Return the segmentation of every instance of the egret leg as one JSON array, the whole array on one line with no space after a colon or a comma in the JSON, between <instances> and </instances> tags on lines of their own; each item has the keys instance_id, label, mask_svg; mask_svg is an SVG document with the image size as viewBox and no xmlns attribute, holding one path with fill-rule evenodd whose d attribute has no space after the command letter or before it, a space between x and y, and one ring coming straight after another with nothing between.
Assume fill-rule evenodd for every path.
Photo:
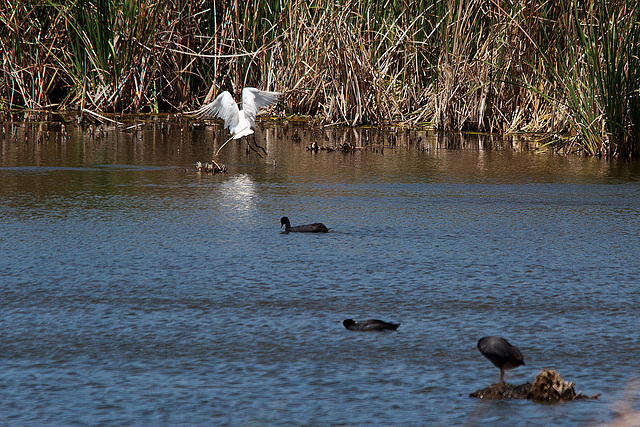
<instances>
[{"instance_id":1,"label":"egret leg","mask_svg":"<svg viewBox=\"0 0 640 427\"><path fill-rule=\"evenodd\" d=\"M262 158L264 158L265 157L252 146L248 139L247 140L248 147ZM265 153L266 155L266 152Z\"/></svg>"},{"instance_id":2,"label":"egret leg","mask_svg":"<svg viewBox=\"0 0 640 427\"><path fill-rule=\"evenodd\" d=\"M232 136L220 146L216 152L214 156L214 158L217 158L219 152L227 143L233 139L233 136Z\"/></svg>"},{"instance_id":3,"label":"egret leg","mask_svg":"<svg viewBox=\"0 0 640 427\"><path fill-rule=\"evenodd\" d=\"M266 156L267 154L266 149L262 146L260 146L257 142L254 133L253 137L253 141L255 145L263 151Z\"/></svg>"}]
</instances>

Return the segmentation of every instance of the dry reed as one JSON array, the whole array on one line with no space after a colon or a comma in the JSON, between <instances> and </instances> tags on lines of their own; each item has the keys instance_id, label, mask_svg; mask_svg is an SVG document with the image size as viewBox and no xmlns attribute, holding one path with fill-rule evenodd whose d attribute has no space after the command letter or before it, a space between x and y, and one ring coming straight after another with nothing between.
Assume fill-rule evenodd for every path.
<instances>
[{"instance_id":1,"label":"dry reed","mask_svg":"<svg viewBox=\"0 0 640 427\"><path fill-rule=\"evenodd\" d=\"M0 8L0 103L6 108L88 110L122 113L180 111L194 108L224 89L237 94L244 85L285 92L284 114L318 116L322 122L352 125L402 123L412 126L430 126L444 130L476 130L492 132L543 132L556 150L594 155L640 157L640 11L632 1L614 3L568 0L524 3L500 1L425 0L414 2L399 0L283 0L215 1L85 0L35 2L23 0L5 0Z\"/></svg>"}]
</instances>

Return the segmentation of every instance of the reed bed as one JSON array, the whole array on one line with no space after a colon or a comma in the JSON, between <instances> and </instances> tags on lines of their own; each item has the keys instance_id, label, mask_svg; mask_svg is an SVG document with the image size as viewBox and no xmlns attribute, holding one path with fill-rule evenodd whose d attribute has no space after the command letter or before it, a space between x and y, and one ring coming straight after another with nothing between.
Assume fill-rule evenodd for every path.
<instances>
[{"instance_id":1,"label":"reed bed","mask_svg":"<svg viewBox=\"0 0 640 427\"><path fill-rule=\"evenodd\" d=\"M567 0L532 2L437 0L230 0L95 0L45 1L3 0L0 9L0 102L5 109L50 109L122 113L153 112L179 112L193 109L225 89L237 95L244 85L285 92L280 114L307 115L325 123L424 126L453 131L475 130L500 133L537 132L544 136L548 149L602 156L640 157L640 10L633 1L612 2Z\"/></svg>"}]
</instances>

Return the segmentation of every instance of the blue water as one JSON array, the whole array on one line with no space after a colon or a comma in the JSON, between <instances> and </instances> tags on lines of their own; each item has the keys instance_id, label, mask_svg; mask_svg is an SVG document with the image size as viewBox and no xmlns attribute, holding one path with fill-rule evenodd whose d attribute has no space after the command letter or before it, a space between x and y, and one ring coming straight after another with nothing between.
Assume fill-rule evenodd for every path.
<instances>
[{"instance_id":1,"label":"blue water","mask_svg":"<svg viewBox=\"0 0 640 427\"><path fill-rule=\"evenodd\" d=\"M226 175L197 174L192 163L210 157L213 134L209 127L128 135L113 130L99 140L72 128L68 139L31 140L28 125L14 124L18 138L0 139L0 422L4 425L549 425L585 425L611 421L629 383L638 376L640 313L640 167L631 163L487 149L475 141L465 150L450 150L428 135L400 146L346 153L305 150L308 141L325 136L303 128L300 143L286 127L268 130L266 159L246 153L243 144L228 145L220 154L230 169ZM505 380L516 385L532 380L542 368L553 368L585 394L600 398L549 406L521 400L479 401L468 394L498 381L500 372L476 350L476 340L485 335L503 335L522 350L527 365L508 372ZM340 322L346 318L377 318L402 323L397 333L366 334L346 331ZM281 234L278 221L285 214L294 225L321 221L332 229L327 235Z\"/></svg>"}]
</instances>

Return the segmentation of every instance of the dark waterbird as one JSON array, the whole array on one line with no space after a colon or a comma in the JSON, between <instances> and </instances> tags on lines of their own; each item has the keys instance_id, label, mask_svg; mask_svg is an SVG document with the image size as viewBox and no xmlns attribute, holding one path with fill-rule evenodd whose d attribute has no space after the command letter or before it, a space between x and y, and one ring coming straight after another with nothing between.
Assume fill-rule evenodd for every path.
<instances>
[{"instance_id":1,"label":"dark waterbird","mask_svg":"<svg viewBox=\"0 0 640 427\"><path fill-rule=\"evenodd\" d=\"M521 365L525 365L521 351L516 347L512 345L504 338L495 336L487 336L489 337L484 337L479 340L477 346L480 352L497 367L499 368L501 373L500 382L504 384L504 371L506 370L515 368Z\"/></svg>"},{"instance_id":2,"label":"dark waterbird","mask_svg":"<svg viewBox=\"0 0 640 427\"><path fill-rule=\"evenodd\" d=\"M343 321L344 327L349 330L354 331L396 331L400 324L396 324L375 319L371 319L357 322L352 319L347 319Z\"/></svg>"},{"instance_id":3,"label":"dark waterbird","mask_svg":"<svg viewBox=\"0 0 640 427\"><path fill-rule=\"evenodd\" d=\"M284 226L286 232L317 232L315 233L321 232L325 233L329 231L329 230L324 224L320 223L315 223L311 224L292 227L289 220L286 216L281 218L281 226Z\"/></svg>"}]
</instances>

